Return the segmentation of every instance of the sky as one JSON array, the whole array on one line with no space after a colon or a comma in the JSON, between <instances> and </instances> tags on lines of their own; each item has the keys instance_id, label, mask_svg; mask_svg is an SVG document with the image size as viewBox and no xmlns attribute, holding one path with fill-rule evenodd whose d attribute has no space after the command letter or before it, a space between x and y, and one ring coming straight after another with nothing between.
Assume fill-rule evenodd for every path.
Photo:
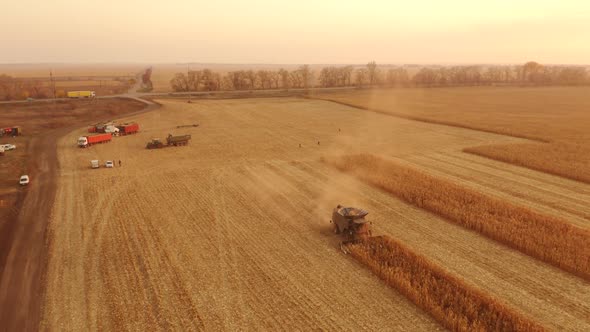
<instances>
[{"instance_id":1,"label":"sky","mask_svg":"<svg viewBox=\"0 0 590 332\"><path fill-rule=\"evenodd\" d=\"M207 0L105 0L99 1L47 0L3 0L0 12L0 63L94 63L99 62L178 63L191 62L206 63L331 64L365 63L372 60L382 63L400 64L520 63L531 60L548 64L590 64L590 1L566 0L445 0L358 0L290 0Z\"/></svg>"}]
</instances>

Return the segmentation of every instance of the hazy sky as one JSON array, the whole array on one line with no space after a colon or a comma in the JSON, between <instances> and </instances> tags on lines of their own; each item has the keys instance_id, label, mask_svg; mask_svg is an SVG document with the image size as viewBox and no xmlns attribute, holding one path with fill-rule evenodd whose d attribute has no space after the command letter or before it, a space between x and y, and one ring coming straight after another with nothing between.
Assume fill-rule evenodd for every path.
<instances>
[{"instance_id":1,"label":"hazy sky","mask_svg":"<svg viewBox=\"0 0 590 332\"><path fill-rule=\"evenodd\" d=\"M104 0L100 1L60 0L3 0L0 9L0 63L45 62L143 62L152 63L175 62L238 63L364 63L372 59L382 63L519 63L531 59L544 63L590 63L590 1L564 0L445 0L359 0L293 0L289 1L271 0L208 0Z\"/></svg>"}]
</instances>

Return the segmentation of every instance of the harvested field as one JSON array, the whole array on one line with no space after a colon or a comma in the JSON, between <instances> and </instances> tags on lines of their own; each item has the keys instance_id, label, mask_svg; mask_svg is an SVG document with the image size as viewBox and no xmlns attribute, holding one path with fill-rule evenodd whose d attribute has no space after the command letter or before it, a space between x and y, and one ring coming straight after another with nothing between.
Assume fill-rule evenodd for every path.
<instances>
[{"instance_id":1,"label":"harvested field","mask_svg":"<svg viewBox=\"0 0 590 332\"><path fill-rule=\"evenodd\" d=\"M453 331L544 331L542 327L511 309L503 305L486 294L473 288L451 275L422 256L416 255L413 251L396 241L386 236L381 236L346 245L354 258L369 268L388 284L405 295L419 306L427 311L447 328Z\"/></svg>"},{"instance_id":2,"label":"harvested field","mask_svg":"<svg viewBox=\"0 0 590 332\"><path fill-rule=\"evenodd\" d=\"M347 155L337 159L328 159L328 163L340 170L349 173L418 207L423 208L482 234L556 266L590 280L590 248L585 244L590 243L590 231L572 225L564 220L543 215L525 207L516 205L508 201L490 197L452 182L439 179L412 168L371 155Z\"/></svg>"},{"instance_id":3,"label":"harvested field","mask_svg":"<svg viewBox=\"0 0 590 332\"><path fill-rule=\"evenodd\" d=\"M435 153L454 154L469 146L528 142L522 139L400 119L321 101L294 99L251 99L184 102L162 101L164 107L131 119L143 126L140 134L116 138L112 143L77 150L72 144L85 127L66 135L58 144L60 167L56 199L51 221L47 293L41 329L181 329L202 328L212 330L260 329L395 330L442 330L435 320L338 250L339 239L332 234L328 222L331 210L338 203L362 206L371 212L376 234L389 235L472 286L548 328L558 330L586 330L590 328L590 292L585 281L415 207L337 171L319 161L322 156L367 152L405 159ZM165 137L168 133L193 135L189 146L146 151L145 143L152 137ZM90 170L90 159L122 160L122 168ZM526 170L541 182L554 180L548 175ZM199 127L177 129L177 125L198 123ZM481 163L487 159L468 155Z\"/></svg>"},{"instance_id":4,"label":"harvested field","mask_svg":"<svg viewBox=\"0 0 590 332\"><path fill-rule=\"evenodd\" d=\"M365 108L397 116L428 122L445 124L534 139L545 143L509 145L499 144L471 147L465 151L576 180L590 183L590 134L587 129L590 122L590 100L587 96L590 92L589 87L557 87L535 88L505 87L473 87L469 88L402 89L361 90L351 93L338 93L320 94L316 97Z\"/></svg>"}]
</instances>

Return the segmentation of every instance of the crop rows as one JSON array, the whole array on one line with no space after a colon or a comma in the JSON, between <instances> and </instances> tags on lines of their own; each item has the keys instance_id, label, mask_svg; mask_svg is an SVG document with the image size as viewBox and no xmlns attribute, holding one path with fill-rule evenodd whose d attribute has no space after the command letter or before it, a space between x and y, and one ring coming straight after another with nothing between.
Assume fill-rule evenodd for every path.
<instances>
[{"instance_id":1,"label":"crop rows","mask_svg":"<svg viewBox=\"0 0 590 332\"><path fill-rule=\"evenodd\" d=\"M543 331L542 327L530 320L448 273L422 256L416 254L400 243L388 237L382 236L370 238L364 241L346 245L352 256L370 269L390 286L396 289L409 299L429 313L442 324L449 329L455 331Z\"/></svg>"},{"instance_id":2,"label":"crop rows","mask_svg":"<svg viewBox=\"0 0 590 332\"><path fill-rule=\"evenodd\" d=\"M573 143L553 142L546 144L521 144L499 145L489 145L466 148L462 151L469 153L517 165L582 182L590 183L590 148L584 143L577 144Z\"/></svg>"},{"instance_id":3,"label":"crop rows","mask_svg":"<svg viewBox=\"0 0 590 332\"><path fill-rule=\"evenodd\" d=\"M349 173L370 184L392 194L417 207L425 209L450 220L462 226L475 231L553 265L590 280L590 239L590 231L578 228L564 220L540 214L525 207L519 206L506 201L493 198L476 191L426 174L418 170L389 161L373 155L364 154L328 159L325 161L343 172Z\"/></svg>"}]
</instances>

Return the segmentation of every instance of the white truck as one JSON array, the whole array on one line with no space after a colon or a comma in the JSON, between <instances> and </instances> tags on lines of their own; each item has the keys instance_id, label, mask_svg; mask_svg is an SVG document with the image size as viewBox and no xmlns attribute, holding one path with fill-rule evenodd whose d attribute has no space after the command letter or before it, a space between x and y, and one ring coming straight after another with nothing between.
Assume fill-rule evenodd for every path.
<instances>
[{"instance_id":1,"label":"white truck","mask_svg":"<svg viewBox=\"0 0 590 332\"><path fill-rule=\"evenodd\" d=\"M114 136L119 136L120 129L113 125L107 125L105 128L105 133L110 133Z\"/></svg>"},{"instance_id":2,"label":"white truck","mask_svg":"<svg viewBox=\"0 0 590 332\"><path fill-rule=\"evenodd\" d=\"M98 168L100 167L99 160L91 160L91 168Z\"/></svg>"}]
</instances>

